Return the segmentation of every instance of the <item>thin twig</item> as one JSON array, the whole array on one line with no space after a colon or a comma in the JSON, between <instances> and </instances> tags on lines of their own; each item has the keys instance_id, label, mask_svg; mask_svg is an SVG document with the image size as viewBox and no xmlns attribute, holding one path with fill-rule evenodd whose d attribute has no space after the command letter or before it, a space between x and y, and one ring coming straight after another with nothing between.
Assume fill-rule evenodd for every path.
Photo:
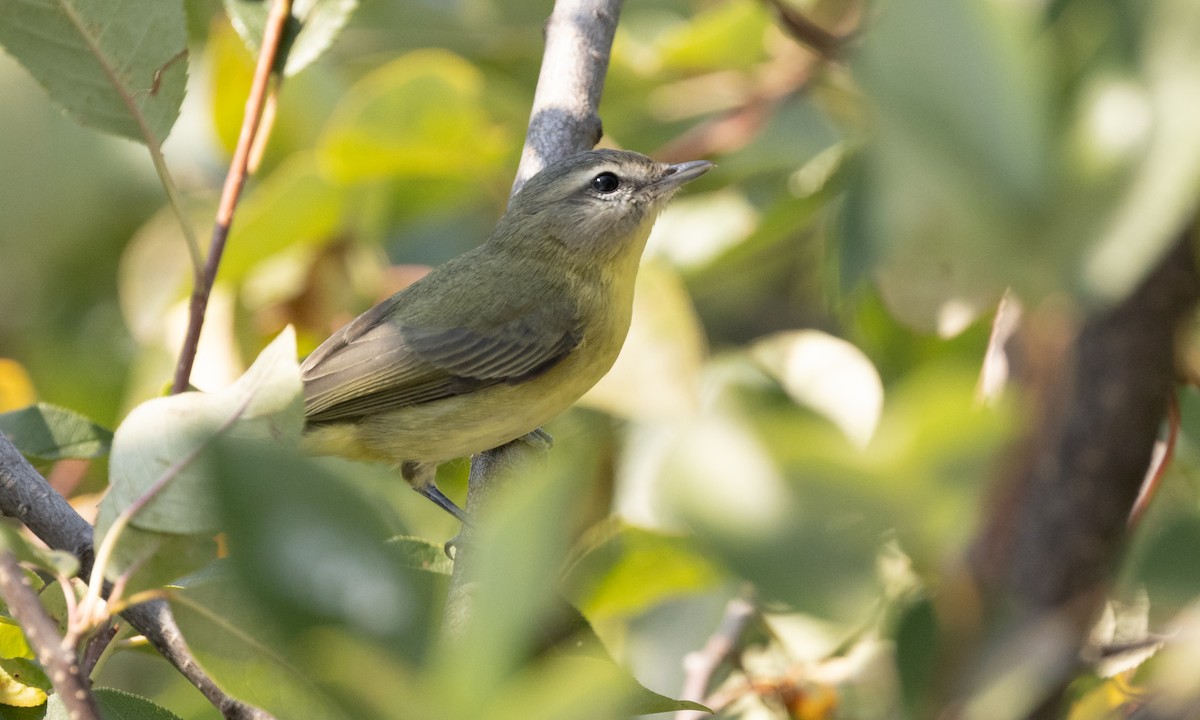
<instances>
[{"instance_id":1,"label":"thin twig","mask_svg":"<svg viewBox=\"0 0 1200 720\"><path fill-rule=\"evenodd\" d=\"M1181 423L1180 412L1177 394L1172 393L1169 399L1167 417L1167 439L1156 447L1151 469L1143 483L1127 522L1130 532L1137 527L1158 490L1162 479L1173 460Z\"/></svg>"},{"instance_id":2,"label":"thin twig","mask_svg":"<svg viewBox=\"0 0 1200 720\"><path fill-rule=\"evenodd\" d=\"M100 720L100 714L88 680L77 661L75 648L58 636L56 624L43 609L11 550L0 551L0 593L13 617L17 620L29 642L72 720Z\"/></svg>"},{"instance_id":3,"label":"thin twig","mask_svg":"<svg viewBox=\"0 0 1200 720\"><path fill-rule=\"evenodd\" d=\"M688 654L684 659L685 678L680 698L706 704L709 688L718 669L727 661L735 656L741 646L741 639L748 625L758 612L746 593L730 600L726 606L723 617L716 630L701 649ZM693 710L680 710L675 715L675 720L699 720L708 717L704 712Z\"/></svg>"},{"instance_id":4,"label":"thin twig","mask_svg":"<svg viewBox=\"0 0 1200 720\"><path fill-rule=\"evenodd\" d=\"M274 0L268 18L254 76L246 104L245 113L238 141L226 178L219 203L210 246L202 278L195 285L190 301L188 326L177 365L172 388L172 394L183 392L188 386L208 303L232 222L235 210L247 177L247 168L260 124L272 72L275 65L285 27L291 11L291 0Z\"/></svg>"},{"instance_id":5,"label":"thin twig","mask_svg":"<svg viewBox=\"0 0 1200 720\"><path fill-rule=\"evenodd\" d=\"M795 39L814 50L826 60L836 59L844 47L846 39L824 28L811 20L782 0L764 0L774 11L784 29Z\"/></svg>"}]
</instances>

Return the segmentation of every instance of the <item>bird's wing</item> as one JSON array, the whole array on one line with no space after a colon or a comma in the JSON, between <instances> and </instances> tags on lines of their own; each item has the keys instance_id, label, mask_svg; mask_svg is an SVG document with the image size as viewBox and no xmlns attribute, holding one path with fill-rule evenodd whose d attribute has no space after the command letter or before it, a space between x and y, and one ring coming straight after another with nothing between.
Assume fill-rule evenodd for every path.
<instances>
[{"instance_id":1,"label":"bird's wing","mask_svg":"<svg viewBox=\"0 0 1200 720\"><path fill-rule=\"evenodd\" d=\"M506 318L489 317L483 322L444 329L401 324L390 316L394 303L386 301L346 326L315 351L301 366L308 423L347 421L381 411L445 398L501 383L515 384L534 378L558 363L579 343L580 333L574 311L547 305L529 307Z\"/></svg>"}]
</instances>

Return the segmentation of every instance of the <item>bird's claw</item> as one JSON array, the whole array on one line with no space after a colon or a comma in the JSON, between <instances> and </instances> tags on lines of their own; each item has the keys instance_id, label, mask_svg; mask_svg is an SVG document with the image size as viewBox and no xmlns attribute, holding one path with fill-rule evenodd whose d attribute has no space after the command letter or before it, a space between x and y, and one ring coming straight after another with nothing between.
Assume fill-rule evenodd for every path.
<instances>
[{"instance_id":1,"label":"bird's claw","mask_svg":"<svg viewBox=\"0 0 1200 720\"><path fill-rule=\"evenodd\" d=\"M519 439L534 448L540 450L549 450L553 445L553 437L541 428L537 428Z\"/></svg>"}]
</instances>

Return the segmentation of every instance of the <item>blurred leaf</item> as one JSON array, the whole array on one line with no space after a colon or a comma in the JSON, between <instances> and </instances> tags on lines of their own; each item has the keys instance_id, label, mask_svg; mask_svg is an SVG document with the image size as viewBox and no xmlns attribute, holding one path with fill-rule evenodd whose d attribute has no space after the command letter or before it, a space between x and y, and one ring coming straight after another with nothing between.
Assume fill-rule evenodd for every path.
<instances>
[{"instance_id":1,"label":"blurred leaf","mask_svg":"<svg viewBox=\"0 0 1200 720\"><path fill-rule=\"evenodd\" d=\"M600 536L571 567L564 582L574 603L592 619L633 615L670 599L711 589L725 581L725 575L707 558L695 550L686 538L625 525L610 523L594 529Z\"/></svg>"},{"instance_id":2,"label":"blurred leaf","mask_svg":"<svg viewBox=\"0 0 1200 720\"><path fill-rule=\"evenodd\" d=\"M751 0L735 0L716 4L698 13L695 17L665 33L659 42L659 52L663 66L670 69L703 70L727 70L731 68L747 68L765 58L764 36L772 21L765 5Z\"/></svg>"},{"instance_id":3,"label":"blurred leaf","mask_svg":"<svg viewBox=\"0 0 1200 720\"><path fill-rule=\"evenodd\" d=\"M905 707L909 716L920 716L924 708L923 703L932 688L939 644L939 628L934 606L930 600L923 598L906 609L894 631L895 643L895 661Z\"/></svg>"},{"instance_id":4,"label":"blurred leaf","mask_svg":"<svg viewBox=\"0 0 1200 720\"><path fill-rule=\"evenodd\" d=\"M318 690L319 683L297 664L301 658L280 649L281 641L272 636L279 631L272 619L246 597L240 580L221 568L184 581L184 587L172 593L170 600L173 613L190 648L206 671L224 690L281 718L341 719L348 717Z\"/></svg>"},{"instance_id":5,"label":"blurred leaf","mask_svg":"<svg viewBox=\"0 0 1200 720\"><path fill-rule=\"evenodd\" d=\"M1141 87L1129 84L1110 84L1085 116L1079 131L1090 134L1097 151L1109 150L1103 144L1118 144L1116 151L1140 161L1123 187L1123 196L1103 205L1099 203L1085 210L1103 209L1104 225L1079 264L1080 284L1087 297L1110 302L1125 296L1169 248L1195 209L1200 186L1200 50L1194 41L1200 31L1200 6L1187 0L1162 0L1138 6L1145 14L1145 31L1141 41Z\"/></svg>"},{"instance_id":6,"label":"blurred leaf","mask_svg":"<svg viewBox=\"0 0 1200 720\"><path fill-rule=\"evenodd\" d=\"M395 548L398 552L401 563L406 567L415 570L422 570L441 575L451 575L453 568L453 562L446 554L444 547L421 538L406 536L392 537L388 542L390 546Z\"/></svg>"},{"instance_id":7,"label":"blurred leaf","mask_svg":"<svg viewBox=\"0 0 1200 720\"><path fill-rule=\"evenodd\" d=\"M1036 203L1050 180L1047 159L1048 123L1044 76L1038 73L1040 57L1032 42L1037 10L996 1L979 3L914 0L886 7L872 27L857 59L858 77L875 106L883 142L911 144L912 149L919 148L925 163L939 169L942 186L927 189L942 192L956 170L980 190L999 196L1001 207L1018 207Z\"/></svg>"},{"instance_id":8,"label":"blurred leaf","mask_svg":"<svg viewBox=\"0 0 1200 720\"><path fill-rule=\"evenodd\" d=\"M70 458L86 459L100 457L108 453L113 437L112 432L92 422L82 415L71 410L46 403L39 403L23 409L0 414L0 432L7 436L23 454L47 460L60 460Z\"/></svg>"},{"instance_id":9,"label":"blurred leaf","mask_svg":"<svg viewBox=\"0 0 1200 720\"><path fill-rule=\"evenodd\" d=\"M786 392L797 402L812 408L838 426L850 440L860 447L865 447L875 431L883 406L883 386L874 365L858 348L846 341L815 329L777 334L756 343L751 352L783 386Z\"/></svg>"},{"instance_id":10,"label":"blurred leaf","mask_svg":"<svg viewBox=\"0 0 1200 720\"><path fill-rule=\"evenodd\" d=\"M33 659L34 655L22 630L15 620L5 616L0 616L0 659L13 659L18 658Z\"/></svg>"},{"instance_id":11,"label":"blurred leaf","mask_svg":"<svg viewBox=\"0 0 1200 720\"><path fill-rule=\"evenodd\" d=\"M211 535L202 533L190 534L151 530L130 525L125 527L115 548L109 564L105 569L105 577L112 582L121 574L130 573L125 582L126 595L144 590L160 588L205 566L218 556L218 545Z\"/></svg>"},{"instance_id":12,"label":"blurred leaf","mask_svg":"<svg viewBox=\"0 0 1200 720\"><path fill-rule=\"evenodd\" d=\"M218 529L208 484L211 480L209 442L219 435L255 438L269 442L297 441L303 428L303 412L294 331L289 327L264 349L250 369L234 385L214 394L191 392L152 400L135 408L116 431L110 465L111 487L102 503L96 525L97 547L114 519L168 473L175 473L169 482L132 520L132 525L147 530L176 534L212 534Z\"/></svg>"},{"instance_id":13,"label":"blurred leaf","mask_svg":"<svg viewBox=\"0 0 1200 720\"><path fill-rule=\"evenodd\" d=\"M0 713L4 706L29 707L39 706L47 701L47 696L52 690L52 685L42 669L34 660L20 658L14 659L0 659Z\"/></svg>"},{"instance_id":14,"label":"blurred leaf","mask_svg":"<svg viewBox=\"0 0 1200 720\"><path fill-rule=\"evenodd\" d=\"M396 175L423 177L459 177L477 179L500 170L499 164L509 149L509 141L504 129L489 122L482 104L483 79L478 68L458 56L439 50L415 51L381 67L354 85L344 96L327 127L319 148L321 165L335 182L348 183Z\"/></svg>"},{"instance_id":15,"label":"blurred leaf","mask_svg":"<svg viewBox=\"0 0 1200 720\"><path fill-rule=\"evenodd\" d=\"M890 6L874 24L857 60L858 76L873 105L877 131L868 147L867 168L873 177L859 188L870 190L870 203L859 209L867 216L854 222L880 250L882 292L895 316L919 329L949 336L961 331L981 311L993 303L1008 284L1045 293L1065 267L1027 262L1029 256L1058 260L1026 224L1039 217L1049 194L1053 155L1049 152L1050 116L1033 33L1035 9L999 2L976 3L917 0ZM857 256L877 254L859 249Z\"/></svg>"},{"instance_id":16,"label":"blurred leaf","mask_svg":"<svg viewBox=\"0 0 1200 720\"><path fill-rule=\"evenodd\" d=\"M674 199L656 223L646 251L650 256L663 255L674 265L685 270L706 265L725 252L746 240L760 224L759 212L742 193L732 190L724 190L713 193L686 196ZM641 272L654 265L652 260L645 263Z\"/></svg>"},{"instance_id":17,"label":"blurred leaf","mask_svg":"<svg viewBox=\"0 0 1200 720\"><path fill-rule=\"evenodd\" d=\"M283 249L303 244L307 245L330 241L336 235L343 217L345 199L339 189L325 181L318 169L315 156L310 153L294 153L261 184L251 190L240 207L228 241L228 248L222 259L221 278L237 284L258 263Z\"/></svg>"},{"instance_id":18,"label":"blurred leaf","mask_svg":"<svg viewBox=\"0 0 1200 720\"><path fill-rule=\"evenodd\" d=\"M699 547L733 573L755 583L765 602L781 602L800 609L854 614L860 610L856 601L872 579L877 538L861 514L839 507L820 484L813 487L790 482L773 456L739 412L729 409L707 413L686 426L669 448L661 471L671 508L694 531Z\"/></svg>"},{"instance_id":19,"label":"blurred leaf","mask_svg":"<svg viewBox=\"0 0 1200 720\"><path fill-rule=\"evenodd\" d=\"M1142 707L1146 696L1145 689L1131 686L1124 678L1112 678L1095 684L1081 697L1071 704L1065 720L1103 720L1127 717L1136 712L1136 708Z\"/></svg>"},{"instance_id":20,"label":"blurred leaf","mask_svg":"<svg viewBox=\"0 0 1200 720\"><path fill-rule=\"evenodd\" d=\"M230 156L236 146L245 113L245 103L252 84L255 67L255 59L245 51L245 45L234 28L226 23L214 22L206 49L206 57L209 63L211 76L208 89L212 104L212 121L221 148ZM289 94L281 93L280 101ZM276 137L273 129L272 138Z\"/></svg>"},{"instance_id":21,"label":"blurred leaf","mask_svg":"<svg viewBox=\"0 0 1200 720\"><path fill-rule=\"evenodd\" d=\"M661 419L687 416L693 413L699 402L700 369L705 353L705 342L702 329L683 284L676 274L665 264L650 262L642 267L637 278L633 317L628 336L612 369L586 394L581 402L621 416L642 419Z\"/></svg>"},{"instance_id":22,"label":"blurred leaf","mask_svg":"<svg viewBox=\"0 0 1200 720\"><path fill-rule=\"evenodd\" d=\"M1144 584L1149 597L1158 605L1168 608L1181 608L1200 594L1200 556L1195 551L1200 545L1200 518L1191 515L1173 517L1164 528L1140 546L1132 564L1132 571L1135 577Z\"/></svg>"},{"instance_id":23,"label":"blurred leaf","mask_svg":"<svg viewBox=\"0 0 1200 720\"><path fill-rule=\"evenodd\" d=\"M17 361L7 358L0 358L0 413L25 407L34 403L36 397L32 381L24 367Z\"/></svg>"},{"instance_id":24,"label":"blurred leaf","mask_svg":"<svg viewBox=\"0 0 1200 720\"><path fill-rule=\"evenodd\" d=\"M563 656L524 675L495 696L483 718L490 720L521 720L567 718L574 720L601 720L632 715L664 713L688 709L707 711L705 707L693 702L674 700L645 689L618 666L607 660L584 656Z\"/></svg>"},{"instance_id":25,"label":"blurred leaf","mask_svg":"<svg viewBox=\"0 0 1200 720\"><path fill-rule=\"evenodd\" d=\"M0 43L32 74L58 104L82 124L140 142L162 143L176 120L185 91L187 68L186 30L182 4L176 0L80 0L67 4L50 0L0 0Z\"/></svg>"},{"instance_id":26,"label":"blurred leaf","mask_svg":"<svg viewBox=\"0 0 1200 720\"><path fill-rule=\"evenodd\" d=\"M430 633L429 618L444 587L445 575L413 567L412 543L387 543L390 532L373 503L315 462L287 448L225 438L217 442L217 490L221 516L228 535L232 565L239 581L258 611L273 617L289 637L303 635L308 628L332 623L369 638L386 639L400 658L411 660L422 656Z\"/></svg>"},{"instance_id":27,"label":"blurred leaf","mask_svg":"<svg viewBox=\"0 0 1200 720\"><path fill-rule=\"evenodd\" d=\"M12 525L0 522L0 551L8 550L13 553L18 562L46 569L52 572L60 568L58 556L62 554L61 551L54 551L32 544L30 540ZM40 580L36 574L28 571L34 589L40 589L44 583ZM79 561L75 559L75 570ZM67 570L72 568L67 566L61 568Z\"/></svg>"},{"instance_id":28,"label":"blurred leaf","mask_svg":"<svg viewBox=\"0 0 1200 720\"><path fill-rule=\"evenodd\" d=\"M279 58L287 57L284 75L293 75L318 58L331 44L358 5L357 0L293 0L290 14L281 43ZM224 0L224 5L234 27L252 53L258 56L272 0Z\"/></svg>"},{"instance_id":29,"label":"blurred leaf","mask_svg":"<svg viewBox=\"0 0 1200 720\"><path fill-rule=\"evenodd\" d=\"M144 344L160 343L165 333L171 308L187 295L194 275L178 218L170 208L164 208L155 214L140 227L127 244L121 256L118 271L118 290L122 317L134 338ZM196 238L203 238L210 232L216 208L213 202L188 198L182 206Z\"/></svg>"},{"instance_id":30,"label":"blurred leaf","mask_svg":"<svg viewBox=\"0 0 1200 720\"><path fill-rule=\"evenodd\" d=\"M568 524L581 504L582 485L595 474L595 450L578 434L560 433L554 448L545 455L521 444L506 449L504 472L519 476L519 481L508 482L479 519L470 561L474 588L469 598L469 613L455 633L450 633L432 669L443 694L454 699L446 711L449 717L505 716L496 694L519 678L523 667L545 643L547 629L561 627L564 614L556 586L568 544ZM456 669L463 666L475 668L467 677ZM462 602L449 613L463 610ZM531 709L529 717L540 716Z\"/></svg>"}]
</instances>

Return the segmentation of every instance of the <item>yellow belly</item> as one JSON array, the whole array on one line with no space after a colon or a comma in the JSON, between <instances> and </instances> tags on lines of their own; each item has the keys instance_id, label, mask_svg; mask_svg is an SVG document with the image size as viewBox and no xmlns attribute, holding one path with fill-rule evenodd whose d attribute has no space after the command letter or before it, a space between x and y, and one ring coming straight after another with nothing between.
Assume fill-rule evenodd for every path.
<instances>
[{"instance_id":1,"label":"yellow belly","mask_svg":"<svg viewBox=\"0 0 1200 720\"><path fill-rule=\"evenodd\" d=\"M338 423L320 426L306 432L302 446L307 452L394 463L413 462L438 463L492 449L531 432L562 412L577 400L611 368L620 346L604 350L587 346L586 339L563 361L542 375L526 382L514 385L500 384L458 396L399 408L367 417L353 423Z\"/></svg>"}]
</instances>

